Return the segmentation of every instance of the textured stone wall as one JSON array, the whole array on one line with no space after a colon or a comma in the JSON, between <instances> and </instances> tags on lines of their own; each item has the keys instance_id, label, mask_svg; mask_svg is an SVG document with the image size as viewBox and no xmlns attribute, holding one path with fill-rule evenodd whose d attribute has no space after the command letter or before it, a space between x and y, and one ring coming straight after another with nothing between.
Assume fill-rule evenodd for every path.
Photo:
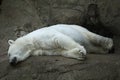
<instances>
[{"instance_id":1,"label":"textured stone wall","mask_svg":"<svg viewBox=\"0 0 120 80\"><path fill-rule=\"evenodd\" d=\"M111 31L112 33L116 35L120 35L120 13L120 4L119 6L120 0L0 0L0 40L0 44L5 44L1 47L0 48L1 49L0 51L5 51L7 48L7 40L10 39L15 39L15 33L16 28L24 28L26 29L24 30L29 32L38 28L46 26L60 23L75 24L82 25L84 21L84 17L87 13L88 6L91 4L95 4L98 6L99 12L100 17L99 18L102 23L108 30L105 29L104 33L105 32ZM99 26L99 29L103 29L104 28ZM92 31L91 27L90 28ZM97 32L99 32L98 30Z\"/></svg>"}]
</instances>

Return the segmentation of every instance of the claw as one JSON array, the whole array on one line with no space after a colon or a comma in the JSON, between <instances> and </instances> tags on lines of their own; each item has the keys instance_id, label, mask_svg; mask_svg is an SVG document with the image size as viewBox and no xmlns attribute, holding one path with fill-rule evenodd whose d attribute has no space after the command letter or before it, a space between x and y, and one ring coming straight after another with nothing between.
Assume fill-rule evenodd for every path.
<instances>
[{"instance_id":1,"label":"claw","mask_svg":"<svg viewBox=\"0 0 120 80\"><path fill-rule=\"evenodd\" d=\"M84 54L81 50L80 53L83 57L84 55Z\"/></svg>"},{"instance_id":2,"label":"claw","mask_svg":"<svg viewBox=\"0 0 120 80\"><path fill-rule=\"evenodd\" d=\"M80 51L82 59L83 58L87 57L86 56L82 51Z\"/></svg>"}]
</instances>

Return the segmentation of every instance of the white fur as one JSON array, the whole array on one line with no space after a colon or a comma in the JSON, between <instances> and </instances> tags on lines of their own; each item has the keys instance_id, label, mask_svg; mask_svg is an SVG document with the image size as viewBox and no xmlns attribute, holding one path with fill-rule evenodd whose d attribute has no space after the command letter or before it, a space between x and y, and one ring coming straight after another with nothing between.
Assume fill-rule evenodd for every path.
<instances>
[{"instance_id":1,"label":"white fur","mask_svg":"<svg viewBox=\"0 0 120 80\"><path fill-rule=\"evenodd\" d=\"M17 39L15 42L10 40L10 41L7 42L11 45L10 46L8 52L9 55L10 53L10 61L13 57L17 57L18 59L16 60L21 61L25 59L31 55L61 55L67 57L75 58L78 59L83 60L86 55L86 53L92 53L90 52L97 53L107 53L109 49L113 46L113 42L112 39L108 38L95 34L80 26L76 25L71 25L61 24L57 24L59 25L55 25L48 27L42 28L34 31L22 37Z\"/></svg>"}]
</instances>

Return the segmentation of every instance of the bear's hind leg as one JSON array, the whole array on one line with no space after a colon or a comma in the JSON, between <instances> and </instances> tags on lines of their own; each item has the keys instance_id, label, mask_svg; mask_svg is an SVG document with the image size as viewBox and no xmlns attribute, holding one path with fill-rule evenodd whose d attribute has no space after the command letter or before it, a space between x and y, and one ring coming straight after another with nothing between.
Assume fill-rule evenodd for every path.
<instances>
[{"instance_id":1,"label":"bear's hind leg","mask_svg":"<svg viewBox=\"0 0 120 80\"><path fill-rule=\"evenodd\" d=\"M69 37L65 35L61 34L59 35L57 35L54 39L54 41L58 48L59 47L63 49L63 51L61 53L62 56L74 58L81 60L83 60L85 58L86 54L86 49L82 46Z\"/></svg>"},{"instance_id":2,"label":"bear's hind leg","mask_svg":"<svg viewBox=\"0 0 120 80\"><path fill-rule=\"evenodd\" d=\"M88 38L92 44L96 47L98 46L98 47L102 49L100 50L105 50L100 52L105 52L103 51L108 52L110 51L108 50L111 50L113 46L113 40L110 38L104 37L91 32L90 32L86 35L88 35Z\"/></svg>"}]
</instances>

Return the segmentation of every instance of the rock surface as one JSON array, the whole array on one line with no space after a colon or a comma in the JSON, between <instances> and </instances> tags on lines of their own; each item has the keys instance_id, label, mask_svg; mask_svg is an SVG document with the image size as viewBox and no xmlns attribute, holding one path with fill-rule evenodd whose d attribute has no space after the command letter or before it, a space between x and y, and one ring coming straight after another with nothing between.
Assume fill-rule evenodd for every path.
<instances>
[{"instance_id":1,"label":"rock surface","mask_svg":"<svg viewBox=\"0 0 120 80\"><path fill-rule=\"evenodd\" d=\"M1 63L0 64L0 80L35 80L120 80L120 55L111 54L103 55L89 54L87 60L85 61L80 61L73 59L66 58L58 56L44 56L32 57L23 62L20 63L15 66L13 66L9 65L8 61L6 60Z\"/></svg>"},{"instance_id":2,"label":"rock surface","mask_svg":"<svg viewBox=\"0 0 120 80\"><path fill-rule=\"evenodd\" d=\"M0 45L1 43L0 50L0 80L120 80L120 53L119 55L120 49L120 42L119 44L120 38L120 21L120 4L119 6L120 0L68 0L0 0ZM114 42L116 51L115 50L115 54L108 54L104 55L96 54L88 54L87 59L86 61L80 61L73 59L66 58L58 56L44 56L32 57L21 63L15 66L10 66L7 59L9 59L6 57L8 46L8 42L7 44L8 39L15 39L15 33L14 33L17 27L22 27L27 31L29 32L38 28L54 24L61 23L75 24L82 25L84 18L84 14L86 14L89 4L96 4L98 7L99 11L100 19L103 25L112 32L114 36L113 37Z\"/></svg>"},{"instance_id":3,"label":"rock surface","mask_svg":"<svg viewBox=\"0 0 120 80\"><path fill-rule=\"evenodd\" d=\"M55 24L62 23L75 24L82 25L84 19L83 18L84 14L86 14L89 4L96 4L98 7L99 11L100 19L105 26L114 34L119 36L120 34L120 26L119 28L120 22L120 5L119 7L120 0L82 0L15 0L0 0L0 44L3 44L4 42L4 45L0 46L0 50L2 54L2 52L7 50L7 47L5 46L8 46L7 41L9 39L15 39L15 34L14 32L17 27L24 27L28 29L30 29L26 31L31 31L35 29L50 25ZM28 27L26 27L26 25L31 25Z\"/></svg>"},{"instance_id":4,"label":"rock surface","mask_svg":"<svg viewBox=\"0 0 120 80\"><path fill-rule=\"evenodd\" d=\"M38 28L54 24L62 23L75 24L82 25L83 23L84 18L84 14L86 14L88 7L91 4L96 4L98 7L99 11L100 19L103 25L108 29L114 34L119 36L120 34L120 13L120 5L119 7L120 0L81 0L0 0L0 40L0 44L3 44L4 42L4 45L0 46L0 52L6 51L8 47L7 40L10 39L15 39L15 34L14 32L17 27L24 27L28 29L28 30L25 31L31 31ZM29 27L28 27L25 25L29 25ZM99 28L97 32L99 32ZM107 31L106 31L104 32L109 32ZM97 31L97 26L96 29ZM102 26L101 28L103 28Z\"/></svg>"}]
</instances>

